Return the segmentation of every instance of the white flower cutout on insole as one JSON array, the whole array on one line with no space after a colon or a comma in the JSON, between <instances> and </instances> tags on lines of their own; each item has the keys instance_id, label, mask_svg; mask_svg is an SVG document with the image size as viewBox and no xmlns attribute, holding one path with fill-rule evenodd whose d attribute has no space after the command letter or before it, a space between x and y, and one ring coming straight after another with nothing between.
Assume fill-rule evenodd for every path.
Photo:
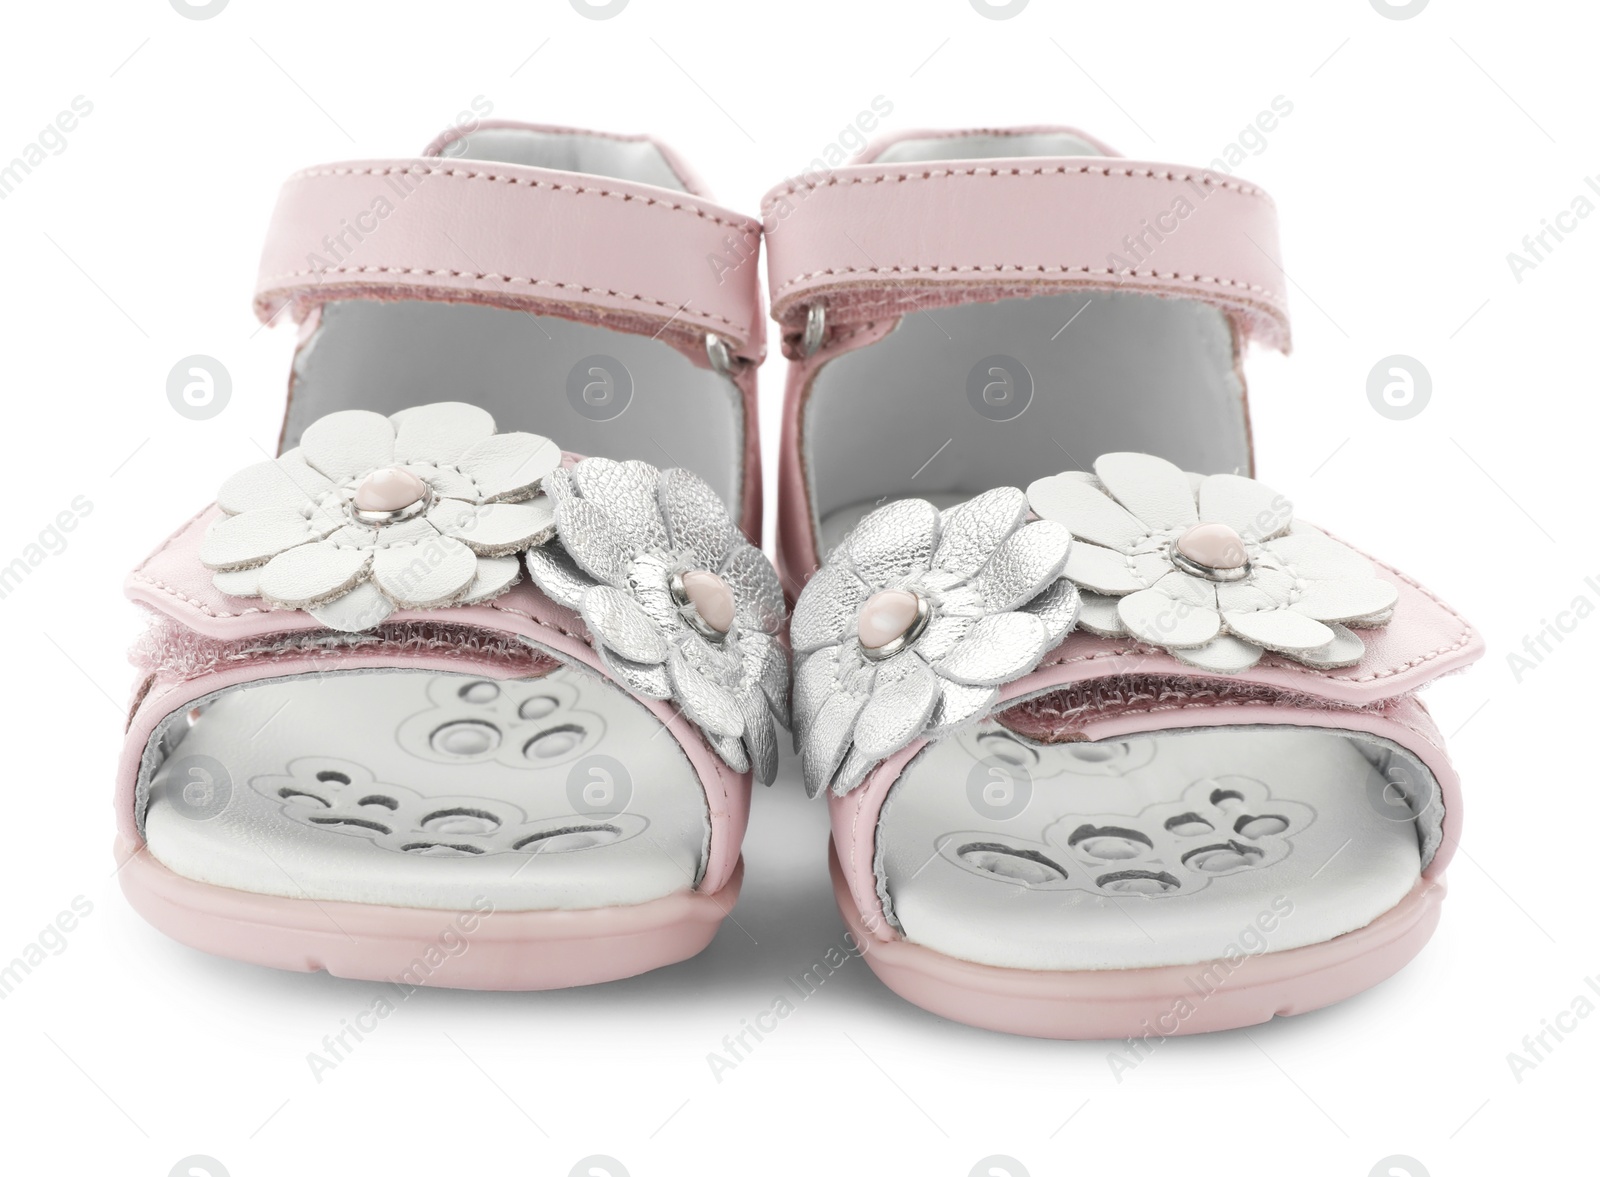
<instances>
[{"instance_id":1,"label":"white flower cutout on insole","mask_svg":"<svg viewBox=\"0 0 1600 1177\"><path fill-rule=\"evenodd\" d=\"M505 853L543 856L599 848L645 833L650 823L641 814L617 813L592 821L566 813L531 818L522 808L500 798L470 795L442 796L379 780L366 765L338 757L308 756L289 762L284 773L252 777L251 787L278 804L284 816L315 831L365 838L384 850L431 858L460 858Z\"/></svg>"},{"instance_id":2,"label":"white flower cutout on insole","mask_svg":"<svg viewBox=\"0 0 1600 1177\"><path fill-rule=\"evenodd\" d=\"M999 697L999 686L1027 675L1072 627L1079 608L1079 593L1062 575L1073 541L1065 526L1046 520L1027 522L1028 506L1020 489L999 487L943 512L924 500L903 500L876 510L861 521L807 585L797 603L789 632L795 657L795 728L807 790L813 796L828 786L839 796L859 786L872 766L923 736L940 737L985 714Z\"/></svg>"},{"instance_id":3,"label":"white flower cutout on insole","mask_svg":"<svg viewBox=\"0 0 1600 1177\"><path fill-rule=\"evenodd\" d=\"M940 836L936 851L946 860L979 877L1037 891L1073 890L1104 896L1153 898L1195 894L1220 878L1247 874L1276 865L1291 855L1294 839L1305 833L1317 819L1314 807L1274 795L1263 781L1240 775L1223 775L1194 781L1174 800L1155 803L1136 813L1068 814L1050 822L1038 840L996 830L959 832ZM1081 764L1069 771L1081 776Z\"/></svg>"},{"instance_id":4,"label":"white flower cutout on insole","mask_svg":"<svg viewBox=\"0 0 1600 1177\"><path fill-rule=\"evenodd\" d=\"M603 716L580 705L580 691L571 683L552 679L522 680L513 684L484 679L461 681L453 677L437 676L427 684L428 708L405 719L396 731L396 741L404 751L420 760L464 768L491 763L528 773L566 767L604 744L608 726Z\"/></svg>"},{"instance_id":5,"label":"white flower cutout on insole","mask_svg":"<svg viewBox=\"0 0 1600 1177\"><path fill-rule=\"evenodd\" d=\"M1311 526L1294 522L1291 503L1266 485L1238 475L1195 476L1162 459L1143 454L1115 453L1098 458L1093 473L1069 472L1038 480L1028 488L1028 502L1039 516L1064 524L1077 540L1063 572L1083 590L1081 628L1106 637L1132 636L1196 667L1225 674L1249 670L1267 650L1322 670L1357 664L1365 651L1355 629L1386 625L1397 599L1396 586L1377 577L1370 560Z\"/></svg>"},{"instance_id":6,"label":"white flower cutout on insole","mask_svg":"<svg viewBox=\"0 0 1600 1177\"><path fill-rule=\"evenodd\" d=\"M224 515L210 524L199 555L220 590L234 596L260 598L272 606L306 610L331 629L354 632L373 628L399 608L417 609L477 603L502 594L521 578L520 552L548 541L554 531L554 509L541 490L542 480L561 464L560 448L546 438L526 433L497 434L491 414L471 404L447 402L408 408L389 417L363 410L338 411L306 428L300 446L275 459L249 466L224 482L216 500Z\"/></svg>"},{"instance_id":7,"label":"white flower cutout on insole","mask_svg":"<svg viewBox=\"0 0 1600 1177\"><path fill-rule=\"evenodd\" d=\"M589 458L550 476L544 486L553 502L558 541L525 554L531 578L550 598L580 614L604 665L638 696L672 701L703 733L720 758L737 772L753 771L758 780L770 784L777 771L776 723L789 723L789 659L778 637L786 613L778 577L767 558L740 535L715 491L698 476L684 469L660 470L644 462Z\"/></svg>"}]
</instances>

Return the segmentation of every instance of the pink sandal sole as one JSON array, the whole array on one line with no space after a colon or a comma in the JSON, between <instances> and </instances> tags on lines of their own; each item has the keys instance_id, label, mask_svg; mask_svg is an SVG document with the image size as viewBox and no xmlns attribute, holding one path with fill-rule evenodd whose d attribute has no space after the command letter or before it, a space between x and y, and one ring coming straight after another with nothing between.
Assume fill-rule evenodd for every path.
<instances>
[{"instance_id":1,"label":"pink sandal sole","mask_svg":"<svg viewBox=\"0 0 1600 1177\"><path fill-rule=\"evenodd\" d=\"M940 1016L980 1028L1049 1039L1157 1039L1251 1026L1335 1004L1389 978L1415 957L1435 930L1446 889L1442 878L1422 879L1400 903L1365 927L1324 942L1248 958L1238 964L1220 960L1165 967L1071 972L1050 972L1002 968L957 959L903 940L882 942L867 931L834 850L830 844L829 860L836 900L873 973L896 994Z\"/></svg>"},{"instance_id":2,"label":"pink sandal sole","mask_svg":"<svg viewBox=\"0 0 1600 1177\"><path fill-rule=\"evenodd\" d=\"M144 848L119 837L116 846L123 892L132 906L154 927L181 943L212 954L291 971L321 972L352 979L480 990L523 991L557 989L622 979L685 960L704 950L739 897L743 873L742 858L721 890L711 893L683 892L636 905L582 910L456 912L254 894L186 879L165 868Z\"/></svg>"}]
</instances>

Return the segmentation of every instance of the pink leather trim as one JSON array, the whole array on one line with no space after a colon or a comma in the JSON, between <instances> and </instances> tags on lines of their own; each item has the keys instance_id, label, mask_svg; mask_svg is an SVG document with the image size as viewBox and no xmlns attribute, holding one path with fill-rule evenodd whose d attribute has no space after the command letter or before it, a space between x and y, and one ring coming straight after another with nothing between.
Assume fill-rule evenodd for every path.
<instances>
[{"instance_id":1,"label":"pink leather trim","mask_svg":"<svg viewBox=\"0 0 1600 1177\"><path fill-rule=\"evenodd\" d=\"M744 426L742 461L742 490L737 521L742 532L753 545L759 548L763 547L764 502L757 364L748 364L736 369L732 377L741 394Z\"/></svg>"},{"instance_id":2,"label":"pink leather trim","mask_svg":"<svg viewBox=\"0 0 1600 1177\"><path fill-rule=\"evenodd\" d=\"M460 672L467 667L488 677L506 678L511 668L489 660L473 665L461 655L374 653L355 648L253 659L193 678L160 674L144 684L130 716L118 774L116 805L119 833L133 841L139 840L135 811L137 778L147 742L161 720L215 690L245 683L319 671L404 666L419 669ZM219 513L213 505L190 520L130 575L124 588L128 596L203 636L227 641L256 639L321 630L315 619L300 611L268 609L218 592L198 558L198 546L205 529ZM438 610L403 610L392 615L392 622L437 622L519 636L569 662L579 663L611 679L586 637L580 618L547 598L525 579L509 592L485 604ZM706 790L711 827L711 846L700 890L719 890L731 877L748 820L752 777L734 772L716 756L699 731L669 701L639 699L675 737Z\"/></svg>"},{"instance_id":3,"label":"pink leather trim","mask_svg":"<svg viewBox=\"0 0 1600 1177\"><path fill-rule=\"evenodd\" d=\"M1445 891L1443 876L1421 879L1401 902L1367 926L1323 942L1239 959L1150 968L1054 972L999 968L947 956L911 942L877 940L856 909L835 856L829 858L838 905L870 968L892 990L914 1004L954 1021L1002 1032L1052 1039L1136 1039L1152 1048L1163 1038L1243 1027L1328 1006L1385 981L1416 956L1436 928Z\"/></svg>"},{"instance_id":4,"label":"pink leather trim","mask_svg":"<svg viewBox=\"0 0 1600 1177\"><path fill-rule=\"evenodd\" d=\"M875 344L893 329L898 319L834 331L822 349L810 357L789 354L778 460L775 562L791 608L807 581L820 566L823 553L818 551L816 526L805 463L806 444L802 435L805 408L814 378L824 365L846 352Z\"/></svg>"},{"instance_id":5,"label":"pink leather trim","mask_svg":"<svg viewBox=\"0 0 1600 1177\"><path fill-rule=\"evenodd\" d=\"M1268 195L1253 185L1201 169L1154 162L1079 157L853 165L788 182L770 191L763 201L772 310L791 344L812 302L826 302L831 328L898 317L924 307L1023 296L1068 288L1122 290L1202 300L1224 308L1252 335L1286 352L1290 344L1285 282L1279 259L1276 211Z\"/></svg>"},{"instance_id":6,"label":"pink leather trim","mask_svg":"<svg viewBox=\"0 0 1600 1177\"><path fill-rule=\"evenodd\" d=\"M791 610L808 580L820 567L821 558L805 465L802 425L806 400L817 369L840 353L832 342L810 358L792 355L788 358L778 454L775 524L775 563Z\"/></svg>"},{"instance_id":7,"label":"pink leather trim","mask_svg":"<svg viewBox=\"0 0 1600 1177\"><path fill-rule=\"evenodd\" d=\"M156 861L146 847L120 837L116 846L119 882L131 905L153 926L181 943L214 954L276 968L411 985L492 990L543 990L598 983L635 975L692 957L706 947L739 896L744 871L739 861L717 891L680 892L638 905L580 910L460 912L261 895L203 883L177 875Z\"/></svg>"},{"instance_id":8,"label":"pink leather trim","mask_svg":"<svg viewBox=\"0 0 1600 1177\"><path fill-rule=\"evenodd\" d=\"M739 356L759 360L765 343L759 275L760 224L694 195L624 181L532 167L435 157L344 162L309 168L290 177L281 190L263 253L256 292L256 314L267 321L289 305L299 317L323 302L348 298L464 301L547 313L662 338L692 354L708 331L722 336Z\"/></svg>"}]
</instances>

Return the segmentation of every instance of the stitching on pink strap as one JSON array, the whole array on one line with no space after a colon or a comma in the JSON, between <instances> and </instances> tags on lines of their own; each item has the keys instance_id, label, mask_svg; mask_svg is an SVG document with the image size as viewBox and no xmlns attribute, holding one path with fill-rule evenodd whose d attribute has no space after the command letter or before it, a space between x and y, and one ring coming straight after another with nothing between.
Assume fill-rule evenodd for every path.
<instances>
[{"instance_id":1,"label":"stitching on pink strap","mask_svg":"<svg viewBox=\"0 0 1600 1177\"><path fill-rule=\"evenodd\" d=\"M764 219L775 206L776 198L805 190L812 191L823 187L958 179L1049 176L1054 175L1096 175L1108 178L1152 179L1181 182L1195 182L1229 190L1273 204L1271 197L1262 189L1236 181L1219 178L1209 173L1160 172L1153 169L1087 165L1004 169L985 167L962 169L928 169L920 172L895 175L863 176L847 176L831 175L813 182L794 181L774 191L761 207Z\"/></svg>"},{"instance_id":2,"label":"stitching on pink strap","mask_svg":"<svg viewBox=\"0 0 1600 1177\"><path fill-rule=\"evenodd\" d=\"M316 177L350 175L356 176L421 175L436 175L456 179L501 183L640 203L690 215L744 233L759 234L761 226L749 218L734 221L691 205L639 194L469 169L430 166L425 168L394 167L380 168L311 168L292 174L287 182Z\"/></svg>"},{"instance_id":3,"label":"stitching on pink strap","mask_svg":"<svg viewBox=\"0 0 1600 1177\"><path fill-rule=\"evenodd\" d=\"M1078 273L1087 275L1148 277L1153 279L1205 283L1248 290L1279 302L1283 296L1278 292L1264 287L1231 279L1203 275L1131 269L1119 270L1103 267L1075 266L1031 266L1007 263L997 263L992 265L951 265L830 268L797 275L786 281L772 293L775 304L792 287L816 277L847 276L860 274L991 273L1002 275L1008 271L1019 273L1063 274Z\"/></svg>"},{"instance_id":4,"label":"stitching on pink strap","mask_svg":"<svg viewBox=\"0 0 1600 1177\"><path fill-rule=\"evenodd\" d=\"M177 588L153 577L141 570L136 570L132 576L137 582L162 592L188 605L204 615L215 618L231 618L266 612L267 610L252 607L238 612L219 611L194 598L187 595Z\"/></svg>"},{"instance_id":5,"label":"stitching on pink strap","mask_svg":"<svg viewBox=\"0 0 1600 1177\"><path fill-rule=\"evenodd\" d=\"M684 313L688 305L687 301L680 305L647 296L620 291L600 289L557 281L493 273L408 267L391 267L369 266L341 267L289 272L262 279L260 285L269 288L277 284L305 285L297 280L334 274L384 274L435 277L448 277L478 280L497 280L503 283L548 287L586 294L596 294L650 304L678 315ZM742 339L750 333L749 324L741 324L713 312L694 310L689 315L723 324Z\"/></svg>"}]
</instances>

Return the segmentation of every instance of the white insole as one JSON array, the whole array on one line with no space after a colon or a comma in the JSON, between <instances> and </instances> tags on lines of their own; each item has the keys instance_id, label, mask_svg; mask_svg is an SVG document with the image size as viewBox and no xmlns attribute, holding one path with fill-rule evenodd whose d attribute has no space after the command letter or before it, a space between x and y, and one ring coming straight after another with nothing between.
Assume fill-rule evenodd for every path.
<instances>
[{"instance_id":1,"label":"white insole","mask_svg":"<svg viewBox=\"0 0 1600 1177\"><path fill-rule=\"evenodd\" d=\"M975 731L934 744L910 765L885 802L878 828L878 877L892 916L909 940L951 956L993 965L1042 970L1129 968L1192 963L1223 957L1242 937L1264 937L1267 952L1316 943L1366 925L1405 897L1437 843L1440 806L1432 777L1408 754L1384 742L1316 729L1269 727L1199 729L1135 736L1126 740L1044 746L1025 742L990 721Z\"/></svg>"},{"instance_id":2,"label":"white insole","mask_svg":"<svg viewBox=\"0 0 1600 1177\"><path fill-rule=\"evenodd\" d=\"M287 897L462 910L486 897L499 911L583 908L643 902L693 887L701 872L710 829L702 786L678 745L643 706L584 670L563 668L539 679L496 681L465 675L398 671L350 671L271 681L225 691L196 710L173 718L155 746L164 757L150 778L142 823L152 855L179 875L220 886Z\"/></svg>"}]
</instances>

